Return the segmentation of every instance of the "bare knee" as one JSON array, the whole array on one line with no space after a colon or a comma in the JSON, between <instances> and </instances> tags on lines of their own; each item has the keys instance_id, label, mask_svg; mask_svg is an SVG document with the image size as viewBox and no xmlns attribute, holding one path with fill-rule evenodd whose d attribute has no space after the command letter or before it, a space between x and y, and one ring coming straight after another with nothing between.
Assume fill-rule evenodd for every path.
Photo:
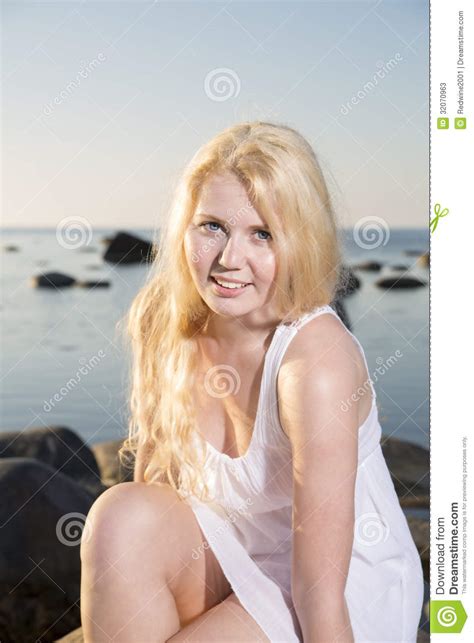
<instances>
[{"instance_id":1,"label":"bare knee","mask_svg":"<svg viewBox=\"0 0 474 643\"><path fill-rule=\"evenodd\" d=\"M81 559L84 564L95 565L102 567L112 564L126 565L127 560L132 561L138 557L145 556L153 558L165 557L168 553L164 550L168 523L172 522L172 517L181 511L180 505L181 501L177 493L166 485L150 485L140 482L125 482L111 487L100 496L92 506L88 514L81 543Z\"/></svg>"}]
</instances>

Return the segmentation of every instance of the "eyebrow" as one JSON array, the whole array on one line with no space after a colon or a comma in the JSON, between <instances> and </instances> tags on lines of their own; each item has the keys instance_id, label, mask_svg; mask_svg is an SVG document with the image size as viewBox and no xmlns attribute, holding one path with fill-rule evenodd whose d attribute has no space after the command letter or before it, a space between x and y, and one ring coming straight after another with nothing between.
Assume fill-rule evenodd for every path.
<instances>
[{"instance_id":1,"label":"eyebrow","mask_svg":"<svg viewBox=\"0 0 474 643\"><path fill-rule=\"evenodd\" d=\"M214 215L212 215L204 213L197 213L196 216L199 217L212 219L224 225L228 224L227 223L227 222L221 219L220 219ZM248 227L251 228L258 229L262 229L270 231L269 225L265 224L255 224Z\"/></svg>"}]
</instances>

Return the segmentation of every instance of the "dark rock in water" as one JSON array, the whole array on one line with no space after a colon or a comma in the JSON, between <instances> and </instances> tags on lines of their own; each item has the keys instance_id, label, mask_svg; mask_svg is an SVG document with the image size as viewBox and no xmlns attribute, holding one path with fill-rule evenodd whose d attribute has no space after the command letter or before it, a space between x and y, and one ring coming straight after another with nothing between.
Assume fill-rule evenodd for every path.
<instances>
[{"instance_id":1,"label":"dark rock in water","mask_svg":"<svg viewBox=\"0 0 474 643\"><path fill-rule=\"evenodd\" d=\"M124 441L120 439L99 443L91 446L94 455L99 467L102 481L106 485L110 486L122 482L133 480L133 469L131 465L128 469L121 463L118 456L118 452Z\"/></svg>"},{"instance_id":2,"label":"dark rock in water","mask_svg":"<svg viewBox=\"0 0 474 643\"><path fill-rule=\"evenodd\" d=\"M78 280L77 285L84 288L89 288L93 289L98 288L106 288L110 287L110 281L104 280L100 280L98 281L79 281Z\"/></svg>"},{"instance_id":3,"label":"dark rock in water","mask_svg":"<svg viewBox=\"0 0 474 643\"><path fill-rule=\"evenodd\" d=\"M115 237L111 240L109 245L104 255L104 260L113 263L127 264L143 262L151 262L154 257L154 244L124 232L118 232Z\"/></svg>"},{"instance_id":4,"label":"dark rock in water","mask_svg":"<svg viewBox=\"0 0 474 643\"><path fill-rule=\"evenodd\" d=\"M17 252L19 251L19 247L15 245L11 244L9 245L5 245L3 249L4 249L5 252Z\"/></svg>"},{"instance_id":5,"label":"dark rock in water","mask_svg":"<svg viewBox=\"0 0 474 643\"><path fill-rule=\"evenodd\" d=\"M0 464L5 459L17 457L30 458L40 461L67 476L95 496L105 489L101 481L100 471L92 451L73 430L63 427L54 426L50 427L31 428L23 431L0 432Z\"/></svg>"},{"instance_id":6,"label":"dark rock in water","mask_svg":"<svg viewBox=\"0 0 474 643\"><path fill-rule=\"evenodd\" d=\"M74 285L77 281L72 277L63 273L53 272L48 272L35 276L31 278L31 285L34 287L39 287L55 289Z\"/></svg>"},{"instance_id":7,"label":"dark rock in water","mask_svg":"<svg viewBox=\"0 0 474 643\"><path fill-rule=\"evenodd\" d=\"M406 289L426 286L427 282L414 276L393 275L380 278L375 283L375 285L381 288L402 288Z\"/></svg>"},{"instance_id":8,"label":"dark rock in water","mask_svg":"<svg viewBox=\"0 0 474 643\"><path fill-rule=\"evenodd\" d=\"M392 270L402 271L406 271L409 270L409 266L402 264L399 264L392 266Z\"/></svg>"},{"instance_id":9,"label":"dark rock in water","mask_svg":"<svg viewBox=\"0 0 474 643\"><path fill-rule=\"evenodd\" d=\"M425 253L424 252L423 250L409 249L404 251L404 254L408 256L414 256L416 257L421 255Z\"/></svg>"},{"instance_id":10,"label":"dark rock in water","mask_svg":"<svg viewBox=\"0 0 474 643\"><path fill-rule=\"evenodd\" d=\"M367 271L378 272L383 266L384 265L379 262L375 261L365 261L360 263L353 266L354 269L358 270Z\"/></svg>"},{"instance_id":11,"label":"dark rock in water","mask_svg":"<svg viewBox=\"0 0 474 643\"><path fill-rule=\"evenodd\" d=\"M349 266L343 265L341 270L338 287L337 288L337 297L344 297L351 294L360 288L360 281L353 271Z\"/></svg>"},{"instance_id":12,"label":"dark rock in water","mask_svg":"<svg viewBox=\"0 0 474 643\"><path fill-rule=\"evenodd\" d=\"M418 257L418 258L416 262L419 266L424 267L429 267L430 265L430 254L431 253L427 252Z\"/></svg>"},{"instance_id":13,"label":"dark rock in water","mask_svg":"<svg viewBox=\"0 0 474 643\"><path fill-rule=\"evenodd\" d=\"M429 451L421 446L391 437L392 438L382 438L381 442L383 454L386 460L397 494L400 499L406 496L413 499L424 499L430 492L429 470L430 464Z\"/></svg>"},{"instance_id":14,"label":"dark rock in water","mask_svg":"<svg viewBox=\"0 0 474 643\"><path fill-rule=\"evenodd\" d=\"M28 458L11 458L0 459L0 487L2 491L2 501L0 505L0 519L2 526L0 533L0 632L1 640L6 642L53 641L80 626L80 540L88 537L88 529L84 527L85 519L95 498L70 478L47 464Z\"/></svg>"}]
</instances>

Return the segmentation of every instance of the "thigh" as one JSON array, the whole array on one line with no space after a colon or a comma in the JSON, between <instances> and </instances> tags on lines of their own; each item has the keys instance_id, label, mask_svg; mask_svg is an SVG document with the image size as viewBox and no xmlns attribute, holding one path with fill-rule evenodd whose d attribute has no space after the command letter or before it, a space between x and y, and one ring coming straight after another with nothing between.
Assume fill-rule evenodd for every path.
<instances>
[{"instance_id":1,"label":"thigh","mask_svg":"<svg viewBox=\"0 0 474 643\"><path fill-rule=\"evenodd\" d=\"M244 608L233 591L229 596L220 603L201 615L183 628L176 634L167 640L167 643L222 643L226 642L239 643L269 643L270 639L266 636L260 627Z\"/></svg>"}]
</instances>

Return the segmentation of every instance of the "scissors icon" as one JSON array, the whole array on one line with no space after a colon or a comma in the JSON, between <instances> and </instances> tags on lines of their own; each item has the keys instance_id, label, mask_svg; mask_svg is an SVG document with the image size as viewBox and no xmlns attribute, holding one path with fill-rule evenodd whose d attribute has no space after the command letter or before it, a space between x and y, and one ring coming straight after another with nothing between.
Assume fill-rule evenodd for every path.
<instances>
[{"instance_id":1,"label":"scissors icon","mask_svg":"<svg viewBox=\"0 0 474 643\"><path fill-rule=\"evenodd\" d=\"M441 217L445 217L449 212L449 209L445 208L441 211L441 206L439 203L435 204L434 209L435 217L432 218L429 225L432 234L434 232L438 224L438 222Z\"/></svg>"}]
</instances>

